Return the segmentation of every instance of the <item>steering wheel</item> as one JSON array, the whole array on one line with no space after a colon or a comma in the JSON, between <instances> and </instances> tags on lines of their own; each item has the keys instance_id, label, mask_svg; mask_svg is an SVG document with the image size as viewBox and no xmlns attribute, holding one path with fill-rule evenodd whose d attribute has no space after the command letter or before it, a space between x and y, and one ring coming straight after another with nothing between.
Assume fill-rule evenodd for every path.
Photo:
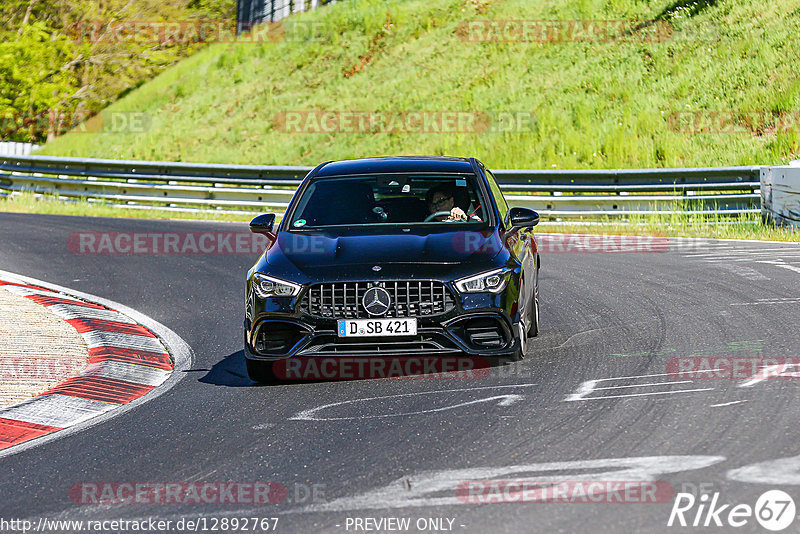
<instances>
[{"instance_id":1,"label":"steering wheel","mask_svg":"<svg viewBox=\"0 0 800 534\"><path fill-rule=\"evenodd\" d=\"M430 222L435 218L441 216L450 216L450 211L438 211L434 213L433 213L427 217L424 221L425 222Z\"/></svg>"}]
</instances>

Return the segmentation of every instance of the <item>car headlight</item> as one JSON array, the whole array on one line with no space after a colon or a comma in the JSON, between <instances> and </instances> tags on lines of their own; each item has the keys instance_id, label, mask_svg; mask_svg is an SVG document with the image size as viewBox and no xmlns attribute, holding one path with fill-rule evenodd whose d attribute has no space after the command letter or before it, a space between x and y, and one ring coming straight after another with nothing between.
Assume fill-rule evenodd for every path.
<instances>
[{"instance_id":1,"label":"car headlight","mask_svg":"<svg viewBox=\"0 0 800 534\"><path fill-rule=\"evenodd\" d=\"M292 297L298 295L302 287L301 285L259 273L255 273L254 278L253 287L256 294L259 298L278 297Z\"/></svg>"},{"instance_id":2,"label":"car headlight","mask_svg":"<svg viewBox=\"0 0 800 534\"><path fill-rule=\"evenodd\" d=\"M455 285L459 292L464 293L478 293L485 292L498 293L506 287L511 269L502 268L465 278L456 281Z\"/></svg>"}]
</instances>

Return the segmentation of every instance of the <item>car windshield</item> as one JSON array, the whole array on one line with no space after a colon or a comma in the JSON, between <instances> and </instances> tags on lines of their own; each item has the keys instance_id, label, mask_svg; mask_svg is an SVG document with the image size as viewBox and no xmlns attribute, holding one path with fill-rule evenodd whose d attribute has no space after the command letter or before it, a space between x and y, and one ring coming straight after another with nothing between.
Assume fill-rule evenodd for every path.
<instances>
[{"instance_id":1,"label":"car windshield","mask_svg":"<svg viewBox=\"0 0 800 534\"><path fill-rule=\"evenodd\" d=\"M413 225L420 224L486 226L488 222L488 206L474 175L436 175L387 174L381 175L350 177L325 177L314 180L305 191L291 217L290 229L315 228L333 226L378 225Z\"/></svg>"}]
</instances>

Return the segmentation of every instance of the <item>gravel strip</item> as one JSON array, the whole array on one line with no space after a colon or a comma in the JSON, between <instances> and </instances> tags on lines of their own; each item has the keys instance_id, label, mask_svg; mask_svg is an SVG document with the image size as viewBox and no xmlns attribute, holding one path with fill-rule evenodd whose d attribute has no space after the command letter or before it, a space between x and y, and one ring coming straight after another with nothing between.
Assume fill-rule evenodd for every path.
<instances>
[{"instance_id":1,"label":"gravel strip","mask_svg":"<svg viewBox=\"0 0 800 534\"><path fill-rule=\"evenodd\" d=\"M0 288L0 407L10 406L43 392L71 377L79 375L88 363L88 348L82 337L73 327L38 303Z\"/></svg>"}]
</instances>

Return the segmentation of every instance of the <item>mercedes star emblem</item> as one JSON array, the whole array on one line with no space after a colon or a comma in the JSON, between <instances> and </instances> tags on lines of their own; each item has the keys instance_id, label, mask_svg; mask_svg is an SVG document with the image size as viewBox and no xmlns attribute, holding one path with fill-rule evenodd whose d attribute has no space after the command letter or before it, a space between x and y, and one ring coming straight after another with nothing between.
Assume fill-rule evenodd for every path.
<instances>
[{"instance_id":1,"label":"mercedes star emblem","mask_svg":"<svg viewBox=\"0 0 800 534\"><path fill-rule=\"evenodd\" d=\"M381 287L372 287L366 291L362 299L362 304L365 310L371 315L376 316L385 314L391 308L391 298L389 292Z\"/></svg>"}]
</instances>

